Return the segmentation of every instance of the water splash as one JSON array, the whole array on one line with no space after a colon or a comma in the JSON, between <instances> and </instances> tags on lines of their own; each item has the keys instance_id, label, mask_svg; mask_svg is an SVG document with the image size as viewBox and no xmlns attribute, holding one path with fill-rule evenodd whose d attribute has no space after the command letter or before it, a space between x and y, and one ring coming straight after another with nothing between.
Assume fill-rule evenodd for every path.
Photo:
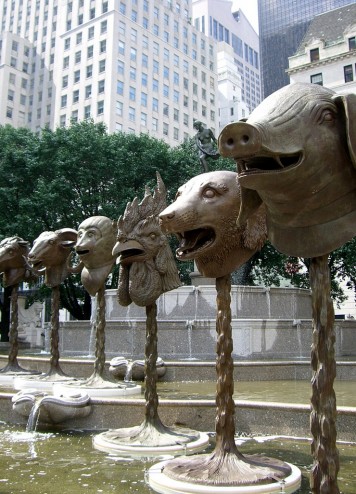
<instances>
[{"instance_id":1,"label":"water splash","mask_svg":"<svg viewBox=\"0 0 356 494\"><path fill-rule=\"evenodd\" d=\"M36 398L33 406L29 415L28 420L26 427L26 432L35 432L37 428L38 423L40 414L40 409L44 396L40 397L42 398Z\"/></svg>"}]
</instances>

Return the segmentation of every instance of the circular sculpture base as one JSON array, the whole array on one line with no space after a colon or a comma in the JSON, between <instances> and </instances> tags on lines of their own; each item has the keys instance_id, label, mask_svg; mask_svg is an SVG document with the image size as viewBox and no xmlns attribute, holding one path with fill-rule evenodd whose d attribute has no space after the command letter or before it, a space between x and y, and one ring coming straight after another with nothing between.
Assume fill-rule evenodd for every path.
<instances>
[{"instance_id":1,"label":"circular sculpture base","mask_svg":"<svg viewBox=\"0 0 356 494\"><path fill-rule=\"evenodd\" d=\"M243 485L215 485L178 480L173 479L167 476L164 472L166 464L172 460L166 460L152 466L148 471L148 484L154 491L163 494L267 494L274 493L278 494L282 492L286 494L291 494L299 489L301 484L301 472L296 466L286 463L290 468L291 472L287 477L282 480L271 483Z\"/></svg>"},{"instance_id":2,"label":"circular sculpture base","mask_svg":"<svg viewBox=\"0 0 356 494\"><path fill-rule=\"evenodd\" d=\"M23 377L18 376L14 379L13 384L14 389L19 391L29 389L34 389L40 391L47 391L51 392L54 384L59 382L61 383L67 381L72 381L75 379L72 377L68 377L58 374L49 375L47 374L43 374L39 375L35 375Z\"/></svg>"},{"instance_id":3,"label":"circular sculpture base","mask_svg":"<svg viewBox=\"0 0 356 494\"><path fill-rule=\"evenodd\" d=\"M141 386L134 383L112 383L111 381L93 382L91 383L86 380L82 380L80 381L74 381L66 383L57 383L53 385L53 394L57 396L75 391L84 392L92 398L109 398L124 397L134 395L141 394Z\"/></svg>"},{"instance_id":4,"label":"circular sculpture base","mask_svg":"<svg viewBox=\"0 0 356 494\"><path fill-rule=\"evenodd\" d=\"M94 436L93 441L93 446L97 449L106 453L129 457L160 457L168 455L173 456L194 454L203 451L209 444L209 436L205 433L203 433L189 429L173 427L171 428L165 427L162 431L142 425L136 427L110 430Z\"/></svg>"},{"instance_id":5,"label":"circular sculpture base","mask_svg":"<svg viewBox=\"0 0 356 494\"><path fill-rule=\"evenodd\" d=\"M7 371L5 372L0 372L0 385L2 384L6 385L13 386L13 385L15 378L21 377L36 376L38 377L40 373L35 371Z\"/></svg>"}]
</instances>

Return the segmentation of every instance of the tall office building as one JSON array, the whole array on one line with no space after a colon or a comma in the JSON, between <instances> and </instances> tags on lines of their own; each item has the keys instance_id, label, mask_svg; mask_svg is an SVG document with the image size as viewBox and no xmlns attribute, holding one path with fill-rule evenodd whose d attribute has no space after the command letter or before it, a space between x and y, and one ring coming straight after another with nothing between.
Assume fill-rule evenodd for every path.
<instances>
[{"instance_id":1,"label":"tall office building","mask_svg":"<svg viewBox=\"0 0 356 494\"><path fill-rule=\"evenodd\" d=\"M0 124L10 124L16 127L23 126L38 130L47 125L51 128L67 125L71 122L90 118L106 124L108 131L145 132L174 146L197 131L193 127L194 120L200 120L213 129L217 128L216 94L217 90L216 43L191 25L191 0L51 0L0 0Z\"/></svg>"},{"instance_id":2,"label":"tall office building","mask_svg":"<svg viewBox=\"0 0 356 494\"><path fill-rule=\"evenodd\" d=\"M294 0L258 0L260 45L262 77L263 92L265 97L285 85L289 83L289 78L286 72L288 68L288 57L292 56L297 50L313 18L317 15L347 5L355 3L356 0L300 0L297 2Z\"/></svg>"},{"instance_id":3,"label":"tall office building","mask_svg":"<svg viewBox=\"0 0 356 494\"><path fill-rule=\"evenodd\" d=\"M231 121L235 121L254 109L261 101L260 57L259 52L259 37L240 8L238 11L232 12L232 0L192 0L192 13L193 23L196 28L218 43L218 62L217 67L218 73L220 128Z\"/></svg>"}]
</instances>

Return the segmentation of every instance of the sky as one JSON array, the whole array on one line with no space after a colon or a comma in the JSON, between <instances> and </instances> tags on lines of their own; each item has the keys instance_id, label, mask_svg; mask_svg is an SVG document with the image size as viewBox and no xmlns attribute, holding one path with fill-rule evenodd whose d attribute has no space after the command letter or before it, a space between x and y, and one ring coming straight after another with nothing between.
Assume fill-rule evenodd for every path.
<instances>
[{"instance_id":1,"label":"sky","mask_svg":"<svg viewBox=\"0 0 356 494\"><path fill-rule=\"evenodd\" d=\"M233 0L233 10L237 10L239 7L242 10L256 31L257 33L258 31L258 17L257 0Z\"/></svg>"}]
</instances>

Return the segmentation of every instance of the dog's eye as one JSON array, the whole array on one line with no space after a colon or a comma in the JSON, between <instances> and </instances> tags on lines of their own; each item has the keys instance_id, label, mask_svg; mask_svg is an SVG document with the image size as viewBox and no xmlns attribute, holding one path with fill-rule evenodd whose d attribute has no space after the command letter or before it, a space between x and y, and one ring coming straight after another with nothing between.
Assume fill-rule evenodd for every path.
<instances>
[{"instance_id":1,"label":"dog's eye","mask_svg":"<svg viewBox=\"0 0 356 494\"><path fill-rule=\"evenodd\" d=\"M214 189L210 188L206 188L203 192L203 196L210 199L211 198L215 197L216 193L216 191Z\"/></svg>"}]
</instances>

